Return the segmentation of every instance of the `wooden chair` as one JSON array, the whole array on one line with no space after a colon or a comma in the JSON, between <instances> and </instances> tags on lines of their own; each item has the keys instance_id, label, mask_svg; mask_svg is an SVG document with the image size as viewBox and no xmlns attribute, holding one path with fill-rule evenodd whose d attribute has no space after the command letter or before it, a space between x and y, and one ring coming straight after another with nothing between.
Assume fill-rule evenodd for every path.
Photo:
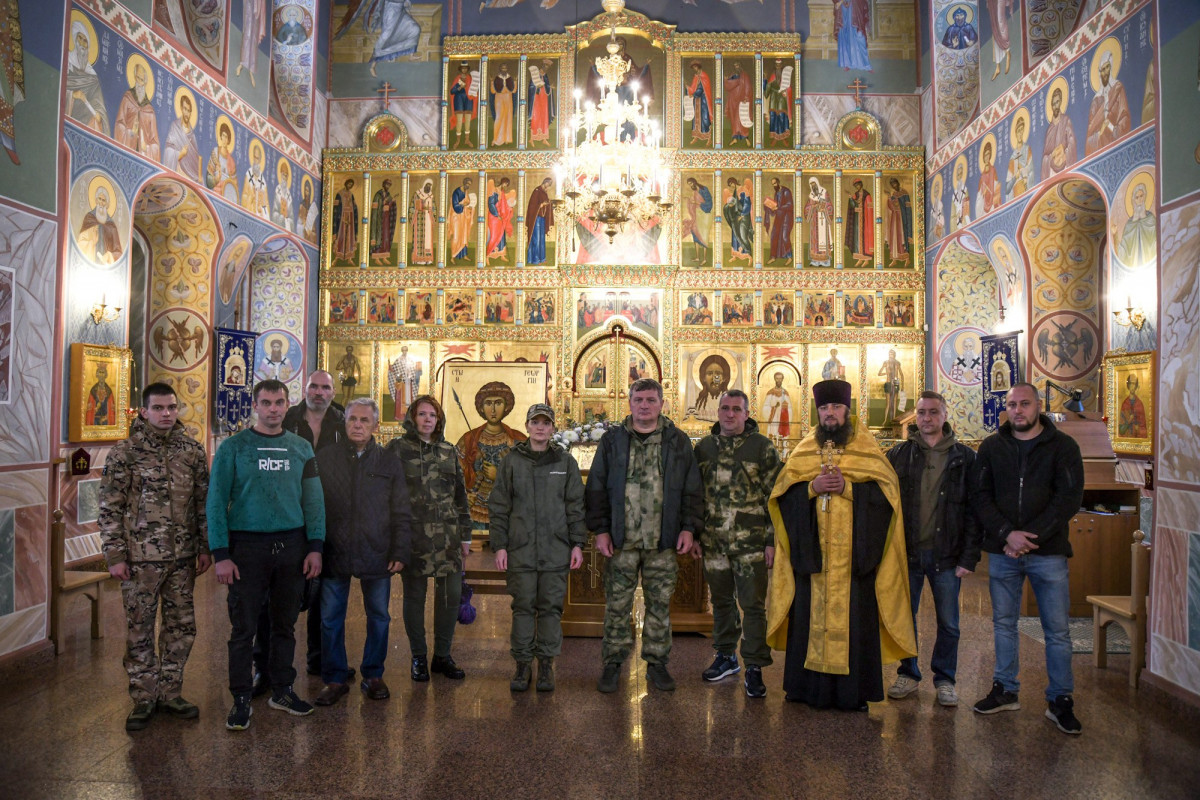
<instances>
[{"instance_id":1,"label":"wooden chair","mask_svg":"<svg viewBox=\"0 0 1200 800\"><path fill-rule=\"evenodd\" d=\"M1096 667L1105 668L1107 664L1107 626L1111 623L1116 623L1124 629L1131 642L1131 654L1129 682L1131 687L1137 688L1140 672L1145 666L1148 591L1149 587L1150 545L1144 543L1145 533L1137 529L1133 535L1131 570L1131 596L1087 596L1087 602L1093 605L1094 623L1094 658Z\"/></svg>"},{"instance_id":2,"label":"wooden chair","mask_svg":"<svg viewBox=\"0 0 1200 800\"><path fill-rule=\"evenodd\" d=\"M111 577L108 572L65 570L65 539L66 527L61 509L54 509L51 534L53 577L51 592L50 636L54 644L56 656L62 649L62 622L66 603L73 595L80 594L88 598L91 604L91 635L93 639L103 638L103 631L100 602L103 585Z\"/></svg>"}]
</instances>

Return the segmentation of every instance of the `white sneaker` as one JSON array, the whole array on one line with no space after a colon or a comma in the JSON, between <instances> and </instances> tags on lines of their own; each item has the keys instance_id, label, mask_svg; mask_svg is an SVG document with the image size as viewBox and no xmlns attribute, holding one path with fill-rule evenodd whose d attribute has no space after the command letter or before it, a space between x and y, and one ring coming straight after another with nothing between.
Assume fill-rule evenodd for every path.
<instances>
[{"instance_id":1,"label":"white sneaker","mask_svg":"<svg viewBox=\"0 0 1200 800\"><path fill-rule=\"evenodd\" d=\"M950 707L958 706L958 698L954 684L948 683L941 683L936 686L937 694L937 701L941 706Z\"/></svg>"},{"instance_id":2,"label":"white sneaker","mask_svg":"<svg viewBox=\"0 0 1200 800\"><path fill-rule=\"evenodd\" d=\"M919 687L919 682L908 675L899 674L894 682L887 692L888 696L893 699L902 699L916 691Z\"/></svg>"}]
</instances>

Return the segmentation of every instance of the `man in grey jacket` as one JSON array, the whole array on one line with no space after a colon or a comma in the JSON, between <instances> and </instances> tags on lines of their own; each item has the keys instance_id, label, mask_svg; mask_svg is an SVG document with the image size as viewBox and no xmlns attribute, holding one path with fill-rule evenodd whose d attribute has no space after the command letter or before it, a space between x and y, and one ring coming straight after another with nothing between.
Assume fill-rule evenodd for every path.
<instances>
[{"instance_id":1,"label":"man in grey jacket","mask_svg":"<svg viewBox=\"0 0 1200 800\"><path fill-rule=\"evenodd\" d=\"M495 484L489 496L490 540L498 570L505 571L508 591L512 598L511 652L517 668L509 687L514 691L527 691L531 677L531 661L535 655L538 661L537 691L554 690L553 660L561 651L562 634L561 619L567 586L568 571L581 567L587 532L584 522L584 489L579 467L571 455L550 440L555 431L555 412L550 406L540 402L528 408L526 425L528 440L517 443L500 464Z\"/></svg>"}]
</instances>

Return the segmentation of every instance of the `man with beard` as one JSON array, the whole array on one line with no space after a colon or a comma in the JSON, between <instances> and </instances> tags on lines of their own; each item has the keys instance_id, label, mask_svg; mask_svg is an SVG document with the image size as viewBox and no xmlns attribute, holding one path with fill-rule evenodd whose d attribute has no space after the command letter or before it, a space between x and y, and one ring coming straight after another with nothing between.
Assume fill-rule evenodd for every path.
<instances>
[{"instance_id":1,"label":"man with beard","mask_svg":"<svg viewBox=\"0 0 1200 800\"><path fill-rule=\"evenodd\" d=\"M155 109L152 103L153 87L149 82L150 77L144 63L134 62L134 83L123 96L120 102L112 137L119 143L154 161L160 161L160 147Z\"/></svg>"},{"instance_id":2,"label":"man with beard","mask_svg":"<svg viewBox=\"0 0 1200 800\"><path fill-rule=\"evenodd\" d=\"M1062 88L1055 86L1052 91L1050 103L1051 109L1050 119L1046 128L1041 168L1041 179L1045 180L1062 171L1074 163L1077 158L1077 148L1075 136L1070 118L1063 113L1064 98Z\"/></svg>"},{"instance_id":3,"label":"man with beard","mask_svg":"<svg viewBox=\"0 0 1200 800\"><path fill-rule=\"evenodd\" d=\"M370 261L377 264L386 264L391 258L391 250L396 227L397 215L397 199L391 192L392 180L384 178L380 188L374 194L372 199L370 221Z\"/></svg>"},{"instance_id":4,"label":"man with beard","mask_svg":"<svg viewBox=\"0 0 1200 800\"><path fill-rule=\"evenodd\" d=\"M792 451L772 493L769 508L775 529L776 567L772 572L769 595L768 644L786 652L783 686L788 700L803 702L814 707L866 711L868 703L884 700L882 664L916 656L915 637L911 612L897 475L868 430L860 429L849 416L851 384L837 379L818 382L812 389L820 425Z\"/></svg>"},{"instance_id":5,"label":"man with beard","mask_svg":"<svg viewBox=\"0 0 1200 800\"><path fill-rule=\"evenodd\" d=\"M1111 51L1104 51L1098 72L1100 88L1090 104L1085 145L1085 157L1110 144L1128 133L1131 127L1131 118L1126 93L1122 83L1113 74L1114 59Z\"/></svg>"},{"instance_id":6,"label":"man with beard","mask_svg":"<svg viewBox=\"0 0 1200 800\"><path fill-rule=\"evenodd\" d=\"M75 19L71 27L71 45L67 62L67 77L66 81L67 99L66 114L89 128L108 135L108 114L98 75L93 66L94 58L90 56L90 34L87 26Z\"/></svg>"},{"instance_id":7,"label":"man with beard","mask_svg":"<svg viewBox=\"0 0 1200 800\"><path fill-rule=\"evenodd\" d=\"M99 185L95 191L94 207L84 216L77 240L80 248L88 258L100 264L111 264L123 253L119 230L109 211L110 199L108 188Z\"/></svg>"},{"instance_id":8,"label":"man with beard","mask_svg":"<svg viewBox=\"0 0 1200 800\"><path fill-rule=\"evenodd\" d=\"M720 395L729 388L731 373L727 360L721 354L713 353L706 357L700 365L699 374L701 386L694 403L688 410L689 415L701 420L712 422L718 421L718 408Z\"/></svg>"},{"instance_id":9,"label":"man with beard","mask_svg":"<svg viewBox=\"0 0 1200 800\"><path fill-rule=\"evenodd\" d=\"M1040 412L1040 398L1035 385L1016 382L1008 392L1006 402L1007 421L981 443L971 474L972 505L982 530L983 550L989 553L989 588L993 612L995 659L992 692L973 707L981 715L1019 709L1018 621L1024 581L1028 576L1045 635L1048 717L1064 734L1081 734L1081 725L1073 712L1072 647L1069 630L1070 599L1067 561L1073 555L1069 537L1071 518L1077 513L1083 500L1084 470L1079 444L1070 436L1057 430L1050 418Z\"/></svg>"},{"instance_id":10,"label":"man with beard","mask_svg":"<svg viewBox=\"0 0 1200 800\"><path fill-rule=\"evenodd\" d=\"M165 146L164 166L185 175L200 184L201 180L201 161L198 142L193 129L193 101L187 94L180 94L178 101L178 113L176 119L170 125Z\"/></svg>"},{"instance_id":11,"label":"man with beard","mask_svg":"<svg viewBox=\"0 0 1200 800\"><path fill-rule=\"evenodd\" d=\"M794 222L794 204L792 190L781 184L779 178L771 178L773 197L764 201L764 223L770 237L769 264L778 260L790 260L792 256L792 233Z\"/></svg>"}]
</instances>

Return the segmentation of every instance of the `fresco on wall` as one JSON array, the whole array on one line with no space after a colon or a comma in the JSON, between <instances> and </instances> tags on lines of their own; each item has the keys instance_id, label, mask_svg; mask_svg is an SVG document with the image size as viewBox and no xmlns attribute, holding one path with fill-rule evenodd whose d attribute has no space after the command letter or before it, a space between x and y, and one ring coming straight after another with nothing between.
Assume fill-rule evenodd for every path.
<instances>
[{"instance_id":1,"label":"fresco on wall","mask_svg":"<svg viewBox=\"0 0 1200 800\"><path fill-rule=\"evenodd\" d=\"M19 164L20 160L16 152L14 113L16 105L24 99L26 90L23 41L19 6L16 0L7 0L0 9L0 55L0 143L12 163Z\"/></svg>"},{"instance_id":2,"label":"fresco on wall","mask_svg":"<svg viewBox=\"0 0 1200 800\"><path fill-rule=\"evenodd\" d=\"M935 349L932 357L936 360L935 388L946 398L951 414L950 422L960 438L980 438L987 433L984 424L980 391L982 376L982 351L980 337L990 331L996 322L997 276L986 257L962 246L964 236L949 244L937 262Z\"/></svg>"},{"instance_id":3,"label":"fresco on wall","mask_svg":"<svg viewBox=\"0 0 1200 800\"><path fill-rule=\"evenodd\" d=\"M935 92L935 103L937 111L937 140L940 145L958 133L973 117L978 107L979 93L980 52L978 31L975 26L978 21L978 6L976 2L955 2L951 0L935 0L934 48Z\"/></svg>"},{"instance_id":4,"label":"fresco on wall","mask_svg":"<svg viewBox=\"0 0 1200 800\"><path fill-rule=\"evenodd\" d=\"M203 63L218 71L223 70L225 53L227 0L153 0L152 25L156 31L168 34L178 45L200 57Z\"/></svg>"},{"instance_id":5,"label":"fresco on wall","mask_svg":"<svg viewBox=\"0 0 1200 800\"><path fill-rule=\"evenodd\" d=\"M348 97L371 97L383 78L395 86L399 97L437 96L441 75L441 47L440 43L444 5L439 2L423 3L406 0L335 0L330 6L332 25L332 74L334 95Z\"/></svg>"},{"instance_id":6,"label":"fresco on wall","mask_svg":"<svg viewBox=\"0 0 1200 800\"><path fill-rule=\"evenodd\" d=\"M1161 192L1163 203L1195 192L1200 185L1200 135L1193 120L1200 118L1200 94L1197 90L1196 74L1200 58L1200 4L1182 0L1159 0L1158 7L1160 30L1152 32L1162 38L1159 49L1161 94L1158 104L1161 110Z\"/></svg>"},{"instance_id":7,"label":"fresco on wall","mask_svg":"<svg viewBox=\"0 0 1200 800\"><path fill-rule=\"evenodd\" d=\"M230 17L235 36L231 30L229 38L230 46L227 85L247 102L261 113L266 113L268 109L268 78L270 71L270 41L268 37L271 17L270 10L272 3L268 0L231 0Z\"/></svg>"},{"instance_id":8,"label":"fresco on wall","mask_svg":"<svg viewBox=\"0 0 1200 800\"><path fill-rule=\"evenodd\" d=\"M1026 49L1030 66L1034 66L1057 47L1076 27L1080 21L1081 11L1087 0L1043 0L1027 3L1025 9Z\"/></svg>"},{"instance_id":9,"label":"fresco on wall","mask_svg":"<svg viewBox=\"0 0 1200 800\"><path fill-rule=\"evenodd\" d=\"M107 175L99 170L90 170L80 175L73 183L70 194L73 242L81 255L93 265L107 267L122 259L127 251L130 226L129 205L124 195Z\"/></svg>"},{"instance_id":10,"label":"fresco on wall","mask_svg":"<svg viewBox=\"0 0 1200 800\"><path fill-rule=\"evenodd\" d=\"M270 109L272 118L281 120L302 139L307 140L311 137L313 81L313 60L316 0L290 0L285 4L277 4L271 18L271 102Z\"/></svg>"},{"instance_id":11,"label":"fresco on wall","mask_svg":"<svg viewBox=\"0 0 1200 800\"><path fill-rule=\"evenodd\" d=\"M1147 166L1130 173L1118 190L1111 206L1110 233L1110 266L1108 292L1110 310L1142 309L1147 318L1140 330L1134 326L1116 324L1109 327L1111 348L1125 348L1132 353L1157 348L1157 282L1156 277L1158 257L1157 224L1153 208L1156 193L1153 167Z\"/></svg>"},{"instance_id":12,"label":"fresco on wall","mask_svg":"<svg viewBox=\"0 0 1200 800\"><path fill-rule=\"evenodd\" d=\"M1021 0L981 0L978 30L981 48L980 59L980 85L981 107L986 107L1015 84L1023 75L1023 45L1025 35Z\"/></svg>"}]
</instances>

